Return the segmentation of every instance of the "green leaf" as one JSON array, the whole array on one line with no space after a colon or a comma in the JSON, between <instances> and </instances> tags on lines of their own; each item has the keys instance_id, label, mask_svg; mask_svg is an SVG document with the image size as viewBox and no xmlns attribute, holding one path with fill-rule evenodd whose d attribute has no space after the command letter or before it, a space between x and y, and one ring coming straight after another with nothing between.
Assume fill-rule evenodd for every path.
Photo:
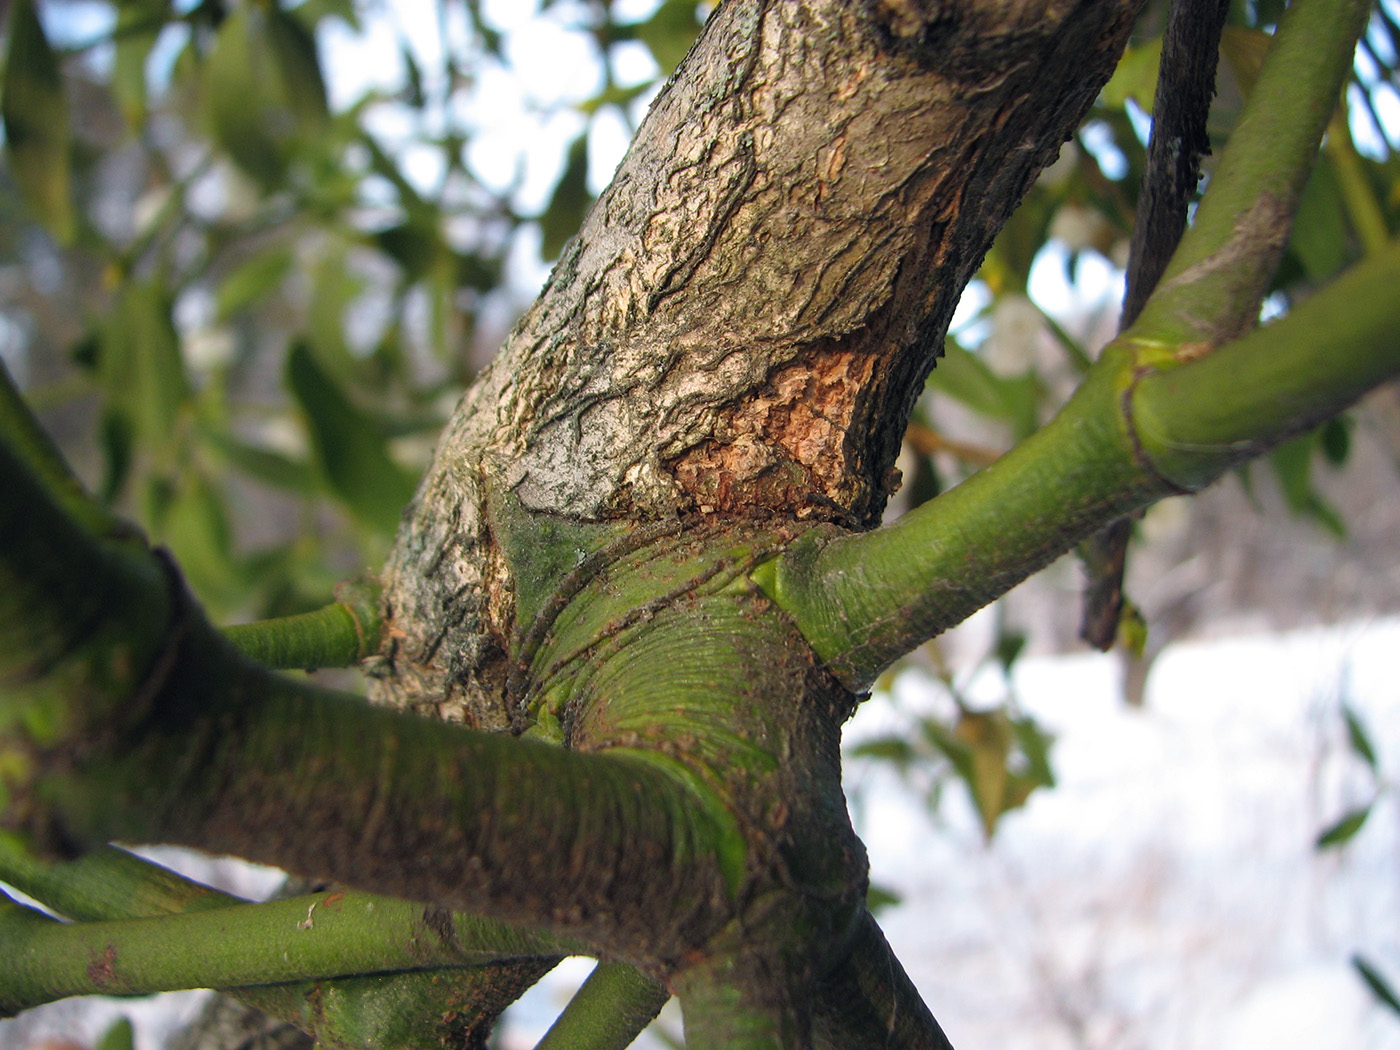
<instances>
[{"instance_id":1,"label":"green leaf","mask_svg":"<svg viewBox=\"0 0 1400 1050\"><path fill-rule=\"evenodd\" d=\"M101 377L111 405L129 421L133 437L161 462L170 463L176 459L176 429L180 413L191 393L184 369L178 338L172 319L172 303L166 290L156 281L129 282L121 288L103 337L99 357Z\"/></svg>"},{"instance_id":2,"label":"green leaf","mask_svg":"<svg viewBox=\"0 0 1400 1050\"><path fill-rule=\"evenodd\" d=\"M14 0L9 19L9 38L0 111L5 130L4 161L23 199L53 236L62 244L71 242L77 229L72 194L70 117L58 61L39 20L33 0Z\"/></svg>"},{"instance_id":3,"label":"green leaf","mask_svg":"<svg viewBox=\"0 0 1400 1050\"><path fill-rule=\"evenodd\" d=\"M1309 517L1340 540L1346 536L1346 525L1338 512L1316 489L1312 480L1312 461L1319 439L1318 432L1314 431L1277 446L1268 458L1280 486L1280 490L1289 509L1299 516Z\"/></svg>"},{"instance_id":4,"label":"green leaf","mask_svg":"<svg viewBox=\"0 0 1400 1050\"><path fill-rule=\"evenodd\" d=\"M1329 464L1335 467L1343 466L1349 457L1351 446L1351 419L1343 415L1331 418L1320 427L1319 438L1320 450Z\"/></svg>"},{"instance_id":5,"label":"green leaf","mask_svg":"<svg viewBox=\"0 0 1400 1050\"><path fill-rule=\"evenodd\" d=\"M93 1050L134 1050L135 1045L133 1023L126 1017L122 1017L114 1021L98 1039L94 1046Z\"/></svg>"},{"instance_id":6,"label":"green leaf","mask_svg":"<svg viewBox=\"0 0 1400 1050\"><path fill-rule=\"evenodd\" d=\"M873 914L877 914L880 910L894 906L900 903L902 899L898 893L886 887L870 883L867 889L867 907Z\"/></svg>"},{"instance_id":7,"label":"green leaf","mask_svg":"<svg viewBox=\"0 0 1400 1050\"><path fill-rule=\"evenodd\" d=\"M1394 1013L1400 1016L1400 998L1388 981L1386 981L1375 967L1357 953L1351 960L1353 966L1377 998Z\"/></svg>"},{"instance_id":8,"label":"green leaf","mask_svg":"<svg viewBox=\"0 0 1400 1050\"><path fill-rule=\"evenodd\" d=\"M700 30L696 0L665 0L650 17L635 28L635 36L643 41L651 51L663 76L668 76L679 64L692 45Z\"/></svg>"},{"instance_id":9,"label":"green leaf","mask_svg":"<svg viewBox=\"0 0 1400 1050\"><path fill-rule=\"evenodd\" d=\"M195 593L219 615L236 610L246 596L247 586L241 568L233 554L232 533L223 496L208 479L198 472L188 471L164 494L156 531L159 539L169 546Z\"/></svg>"},{"instance_id":10,"label":"green leaf","mask_svg":"<svg viewBox=\"0 0 1400 1050\"><path fill-rule=\"evenodd\" d=\"M1052 787L1056 784L1049 758L1049 752L1054 740L1052 735L1041 730L1038 724L1030 716L1011 719L1011 726L1016 743L1026 765L1022 774L1037 786Z\"/></svg>"},{"instance_id":11,"label":"green leaf","mask_svg":"<svg viewBox=\"0 0 1400 1050\"><path fill-rule=\"evenodd\" d=\"M1150 114L1153 107L1163 40L1159 37L1127 50L1101 95L1104 104L1115 109L1123 109L1128 101L1132 100L1144 111Z\"/></svg>"},{"instance_id":12,"label":"green leaf","mask_svg":"<svg viewBox=\"0 0 1400 1050\"><path fill-rule=\"evenodd\" d=\"M390 459L378 423L352 403L322 368L305 343L296 344L289 355L287 369L290 388L307 421L316 458L333 493L358 519L383 536L392 534L415 489L415 479Z\"/></svg>"},{"instance_id":13,"label":"green leaf","mask_svg":"<svg viewBox=\"0 0 1400 1050\"><path fill-rule=\"evenodd\" d=\"M1335 848L1345 844L1355 836L1366 822L1373 804L1369 804L1349 811L1320 834L1317 839L1315 845L1317 849Z\"/></svg>"},{"instance_id":14,"label":"green leaf","mask_svg":"<svg viewBox=\"0 0 1400 1050\"><path fill-rule=\"evenodd\" d=\"M979 358L950 339L945 342L945 355L929 378L928 388L958 400L979 414L1009 423L1018 439L1038 428L1039 403L1043 388L1040 379L1032 372L1005 378L998 376Z\"/></svg>"},{"instance_id":15,"label":"green leaf","mask_svg":"<svg viewBox=\"0 0 1400 1050\"><path fill-rule=\"evenodd\" d=\"M144 124L147 114L147 61L165 22L163 7L139 2L118 5L118 21L113 35L114 57L111 83L113 94L129 128L138 129Z\"/></svg>"},{"instance_id":16,"label":"green leaf","mask_svg":"<svg viewBox=\"0 0 1400 1050\"><path fill-rule=\"evenodd\" d=\"M557 258L570 237L577 233L592 199L586 185L587 171L587 132L574 139L569 148L567 162L547 208L539 219L543 237L540 256L546 260Z\"/></svg>"},{"instance_id":17,"label":"green leaf","mask_svg":"<svg viewBox=\"0 0 1400 1050\"><path fill-rule=\"evenodd\" d=\"M1348 706L1344 705L1342 711L1347 728L1349 744L1354 753L1363 759L1373 773L1378 771L1378 761L1368 735L1357 714Z\"/></svg>"},{"instance_id":18,"label":"green leaf","mask_svg":"<svg viewBox=\"0 0 1400 1050\"><path fill-rule=\"evenodd\" d=\"M293 261L290 251L284 250L261 251L228 274L219 287L216 300L217 318L222 321L262 299L280 284L291 270Z\"/></svg>"},{"instance_id":19,"label":"green leaf","mask_svg":"<svg viewBox=\"0 0 1400 1050\"><path fill-rule=\"evenodd\" d=\"M994 657L1005 672L1009 672L1016 661L1023 651L1028 640L1025 633L1013 630L1003 630L998 633L994 648Z\"/></svg>"},{"instance_id":20,"label":"green leaf","mask_svg":"<svg viewBox=\"0 0 1400 1050\"><path fill-rule=\"evenodd\" d=\"M1348 248L1351 234L1333 162L1324 152L1319 158L1307 183L1295 215L1289 243L1289 251L1295 255L1305 275L1311 282L1322 283L1336 274L1348 263L1352 254Z\"/></svg>"},{"instance_id":21,"label":"green leaf","mask_svg":"<svg viewBox=\"0 0 1400 1050\"><path fill-rule=\"evenodd\" d=\"M281 186L294 153L316 139L325 128L328 118L325 89L313 38L298 20L274 7L246 4L234 8L221 24L206 67L206 100L212 136L234 161L269 191Z\"/></svg>"},{"instance_id":22,"label":"green leaf","mask_svg":"<svg viewBox=\"0 0 1400 1050\"><path fill-rule=\"evenodd\" d=\"M211 431L204 434L205 439L238 470L266 484L303 494L314 488L314 473L307 464L292 459L282 454L250 444L223 432Z\"/></svg>"},{"instance_id":23,"label":"green leaf","mask_svg":"<svg viewBox=\"0 0 1400 1050\"><path fill-rule=\"evenodd\" d=\"M407 222L378 231L372 236L380 250L391 257L403 271L405 280L411 284L421 280L442 253L442 242L434 229L411 219Z\"/></svg>"},{"instance_id":24,"label":"green leaf","mask_svg":"<svg viewBox=\"0 0 1400 1050\"><path fill-rule=\"evenodd\" d=\"M890 736L867 740L853 746L847 750L847 755L854 758L867 758L890 762L898 766L906 766L916 758L916 754L909 741L902 737Z\"/></svg>"}]
</instances>

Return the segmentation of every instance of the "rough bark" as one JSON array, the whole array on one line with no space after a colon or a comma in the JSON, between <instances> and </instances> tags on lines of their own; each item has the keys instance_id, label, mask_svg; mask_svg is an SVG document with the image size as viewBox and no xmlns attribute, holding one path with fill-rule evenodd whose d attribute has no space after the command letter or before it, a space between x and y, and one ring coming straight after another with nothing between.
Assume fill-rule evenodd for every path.
<instances>
[{"instance_id":1,"label":"rough bark","mask_svg":"<svg viewBox=\"0 0 1400 1050\"><path fill-rule=\"evenodd\" d=\"M380 698L484 728L506 728L519 720L504 690L516 581L491 532L492 502L508 493L529 511L576 520L660 521L716 515L730 520L773 515L868 528L899 481L893 467L907 414L938 354L952 309L997 229L1087 109L1125 43L1139 0L961 0L950 2L733 0L721 6L650 112L612 184L566 249L541 297L513 332L496 362L461 401L403 526L385 580L391 638L378 669Z\"/></svg>"}]
</instances>

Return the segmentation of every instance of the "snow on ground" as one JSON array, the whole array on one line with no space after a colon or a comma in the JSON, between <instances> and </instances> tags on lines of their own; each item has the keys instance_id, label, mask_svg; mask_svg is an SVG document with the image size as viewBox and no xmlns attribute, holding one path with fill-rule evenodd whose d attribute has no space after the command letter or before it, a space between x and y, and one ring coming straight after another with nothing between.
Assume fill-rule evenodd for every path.
<instances>
[{"instance_id":1,"label":"snow on ground","mask_svg":"<svg viewBox=\"0 0 1400 1050\"><path fill-rule=\"evenodd\" d=\"M959 1050L1317 1050L1391 1050L1400 1046L1400 1019L1376 1006L1348 962L1358 950L1400 983L1400 808L1393 793L1385 796L1345 850L1317 854L1316 834L1348 808L1371 798L1372 778L1348 748L1339 708L1344 700L1366 723L1384 775L1400 770L1400 619L1280 635L1170 646L1154 669L1145 710L1126 709L1118 700L1117 663L1103 655L1023 659L1013 682L1022 704L1058 737L1052 756L1060 784L1005 818L992 845L985 844L960 788L950 786L936 818L913 789L886 767L852 762L848 786L857 825L870 850L873 879L903 898L879 916L892 944ZM939 696L912 672L863 707L848 730L848 742L907 727L913 714L937 707ZM530 1047L589 965L573 959L518 1006L503 1048ZM93 1035L101 1025L61 1006L0 1024L0 1050L22 1050L41 1034ZM146 1001L137 1022L141 1050L154 1050L166 1023Z\"/></svg>"},{"instance_id":2,"label":"snow on ground","mask_svg":"<svg viewBox=\"0 0 1400 1050\"><path fill-rule=\"evenodd\" d=\"M1007 817L989 848L956 789L947 797L938 829L886 769L856 770L851 777L860 830L870 849L874 879L900 892L904 902L881 916L891 942L957 1047L1263 1050L1400 1047L1400 1019L1375 1007L1348 961L1359 950L1394 978L1400 975L1400 818L1394 795L1385 798L1347 849L1320 855L1312 847L1318 833L1346 809L1371 798L1372 778L1347 748L1339 705L1348 702L1368 726L1384 772L1400 769L1400 689L1393 670L1400 647L1400 620L1283 636L1173 646L1154 669L1145 710L1126 709L1117 699L1117 661L1100 655L1027 660L1017 668L1015 686L1025 705L1059 739L1052 756L1060 784ZM849 738L902 723L895 704L879 698L857 717ZM903 709L931 704L929 690L908 675L895 689Z\"/></svg>"}]
</instances>

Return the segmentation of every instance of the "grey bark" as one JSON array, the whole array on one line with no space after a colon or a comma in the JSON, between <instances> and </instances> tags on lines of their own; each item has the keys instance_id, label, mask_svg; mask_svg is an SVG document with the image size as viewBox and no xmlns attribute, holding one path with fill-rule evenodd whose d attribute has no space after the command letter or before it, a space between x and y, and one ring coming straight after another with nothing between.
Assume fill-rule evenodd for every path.
<instances>
[{"instance_id":1,"label":"grey bark","mask_svg":"<svg viewBox=\"0 0 1400 1050\"><path fill-rule=\"evenodd\" d=\"M507 493L535 512L588 520L779 514L870 527L899 480L893 465L908 412L938 354L951 312L995 232L1086 111L1124 46L1139 0L809 0L799 3L733 0L719 7L696 45L656 101L611 185L565 250L539 300L517 325L496 361L461 401L400 532L385 581L392 640L377 668L379 699L487 728L506 728L515 716L503 699L514 582L491 536L491 500Z\"/></svg>"}]
</instances>

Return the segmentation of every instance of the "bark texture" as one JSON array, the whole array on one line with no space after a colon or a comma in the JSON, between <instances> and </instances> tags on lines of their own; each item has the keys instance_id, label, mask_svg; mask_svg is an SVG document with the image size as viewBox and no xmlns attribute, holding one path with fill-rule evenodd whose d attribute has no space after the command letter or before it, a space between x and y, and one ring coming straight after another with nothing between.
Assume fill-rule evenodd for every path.
<instances>
[{"instance_id":1,"label":"bark texture","mask_svg":"<svg viewBox=\"0 0 1400 1050\"><path fill-rule=\"evenodd\" d=\"M540 299L515 329L496 362L460 403L403 526L385 582L391 637L379 669L381 698L485 728L506 728L517 714L503 697L515 583L491 533L491 499L507 493L530 511L573 519L644 521L708 515L826 520L857 528L873 525L898 479L893 466L907 414L937 356L956 300L994 234L1087 109L1126 41L1138 0L964 0L951 2L733 0L719 6L695 47L656 101L614 180L562 256Z\"/></svg>"}]
</instances>

